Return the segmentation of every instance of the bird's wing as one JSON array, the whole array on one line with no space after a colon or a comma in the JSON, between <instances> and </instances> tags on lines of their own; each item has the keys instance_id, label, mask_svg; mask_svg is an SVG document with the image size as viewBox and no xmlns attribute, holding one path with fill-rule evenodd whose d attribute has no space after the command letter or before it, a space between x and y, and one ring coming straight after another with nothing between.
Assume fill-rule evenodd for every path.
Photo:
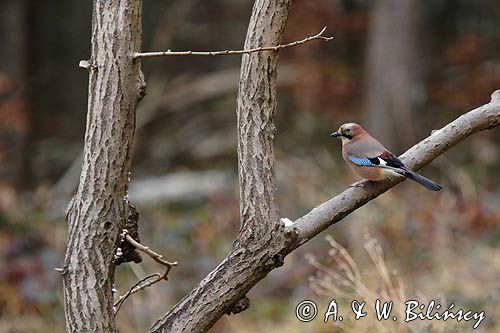
<instances>
[{"instance_id":1,"label":"bird's wing","mask_svg":"<svg viewBox=\"0 0 500 333\"><path fill-rule=\"evenodd\" d=\"M377 167L391 170L398 174L410 179L416 182L433 191L438 191L442 189L442 186L414 172L407 167L394 155L387 151L381 155L377 157L371 158L366 157L364 158L357 157L353 155L348 155L349 160L356 165L361 166L373 167Z\"/></svg>"},{"instance_id":2,"label":"bird's wing","mask_svg":"<svg viewBox=\"0 0 500 333\"><path fill-rule=\"evenodd\" d=\"M386 150L382 144L374 138L367 135L365 135L360 138L355 138L345 143L343 147L347 154L363 158L368 158L377 157L384 153Z\"/></svg>"},{"instance_id":3,"label":"bird's wing","mask_svg":"<svg viewBox=\"0 0 500 333\"><path fill-rule=\"evenodd\" d=\"M349 160L356 165L360 166L379 167L391 169L398 169L407 170L406 166L400 161L398 157L386 150L378 156L374 157L361 157L353 155L348 154Z\"/></svg>"}]
</instances>

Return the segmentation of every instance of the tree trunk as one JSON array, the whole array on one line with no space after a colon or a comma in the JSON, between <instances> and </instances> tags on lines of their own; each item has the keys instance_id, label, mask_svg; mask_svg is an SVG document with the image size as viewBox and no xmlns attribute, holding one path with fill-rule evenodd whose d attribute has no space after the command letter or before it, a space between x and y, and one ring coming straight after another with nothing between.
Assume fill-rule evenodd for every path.
<instances>
[{"instance_id":1,"label":"tree trunk","mask_svg":"<svg viewBox=\"0 0 500 333\"><path fill-rule=\"evenodd\" d=\"M367 126L382 142L386 142L389 149L400 150L411 145L417 140L418 126L418 119L415 115L416 108L422 93L421 68L418 53L418 30L421 5L418 0L377 0L373 9L369 32L366 60L366 83L365 110Z\"/></svg>"},{"instance_id":2,"label":"tree trunk","mask_svg":"<svg viewBox=\"0 0 500 333\"><path fill-rule=\"evenodd\" d=\"M95 0L93 10L92 47L91 58L87 63L89 71L88 110L84 150L84 157L78 189L68 209L69 236L63 272L65 313L68 332L116 332L116 327L114 317L112 288L114 280L114 268L113 258L118 236L125 221L126 195L134 133L136 105L142 96L145 86L140 69L140 63L133 60L132 53L140 51L141 39L141 16L142 0Z\"/></svg>"},{"instance_id":3,"label":"tree trunk","mask_svg":"<svg viewBox=\"0 0 500 333\"><path fill-rule=\"evenodd\" d=\"M203 279L200 283L169 312L154 325L150 332L206 332L224 313L237 313L249 307L245 293L275 267L282 265L283 256L282 252L289 242L280 226L278 209L273 145L275 132L276 88L278 56L276 52L260 52L243 55L237 104L238 132L238 152L240 191L240 211L241 227L233 250L223 262ZM270 45L276 45L281 42L291 0L257 0L254 4L245 42L245 49Z\"/></svg>"}]
</instances>

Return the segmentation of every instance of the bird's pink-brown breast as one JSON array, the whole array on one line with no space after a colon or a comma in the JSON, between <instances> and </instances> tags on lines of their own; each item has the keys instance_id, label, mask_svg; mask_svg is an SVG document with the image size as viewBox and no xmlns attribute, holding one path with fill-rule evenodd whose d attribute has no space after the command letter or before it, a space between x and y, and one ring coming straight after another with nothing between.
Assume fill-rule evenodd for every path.
<instances>
[{"instance_id":1,"label":"bird's pink-brown breast","mask_svg":"<svg viewBox=\"0 0 500 333\"><path fill-rule=\"evenodd\" d=\"M381 143L365 132L357 136L348 141L344 141L342 145L342 154L343 158L351 169L354 172L365 179L376 181L386 178L392 174L388 171L380 168L365 166L360 166L353 163L348 156L362 157L366 157L370 158L377 157L384 153L385 149Z\"/></svg>"}]
</instances>

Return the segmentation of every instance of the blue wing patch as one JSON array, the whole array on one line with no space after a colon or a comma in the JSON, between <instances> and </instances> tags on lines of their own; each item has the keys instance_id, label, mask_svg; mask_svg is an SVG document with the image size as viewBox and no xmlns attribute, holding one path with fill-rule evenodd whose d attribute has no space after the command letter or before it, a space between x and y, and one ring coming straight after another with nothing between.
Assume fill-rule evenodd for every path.
<instances>
[{"instance_id":1,"label":"blue wing patch","mask_svg":"<svg viewBox=\"0 0 500 333\"><path fill-rule=\"evenodd\" d=\"M361 158L350 155L348 157L351 162L359 166L373 166L374 164L367 158Z\"/></svg>"}]
</instances>

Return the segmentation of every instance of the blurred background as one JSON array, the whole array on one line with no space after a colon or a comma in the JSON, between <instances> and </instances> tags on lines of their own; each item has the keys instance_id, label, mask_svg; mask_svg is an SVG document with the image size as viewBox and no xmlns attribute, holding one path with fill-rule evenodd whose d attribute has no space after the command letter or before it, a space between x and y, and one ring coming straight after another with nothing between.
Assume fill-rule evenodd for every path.
<instances>
[{"instance_id":1,"label":"blurred background","mask_svg":"<svg viewBox=\"0 0 500 333\"><path fill-rule=\"evenodd\" d=\"M285 43L316 34L324 25L335 40L327 43L317 41L280 51L276 153L281 215L294 220L357 180L341 159L339 142L328 137L342 122L358 121L397 155L461 114L488 102L493 91L500 88L500 3L496 0L295 0L286 28ZM333 297L348 311L350 300L394 297L398 299L440 300L441 304L455 303L457 307L487 312L478 332L500 332L500 129L471 136L420 172L444 185L444 191L432 193L414 183L404 182L360 209L287 257L285 266L273 272L250 292L251 308L236 316L223 316L212 332L296 332L367 331L458 332L471 330L472 322L426 322L412 325L388 327L371 319L355 321L349 316L337 326L323 323L321 313L311 324L300 323L294 316L296 306L302 299L315 299L322 312ZM70 0L45 2L30 0L4 0L0 2L0 286L0 332L65 332L60 275L53 269L62 265L68 230L62 216L79 177L85 125L88 73L77 65L90 55L91 1ZM226 256L239 229L235 112L240 56L150 58L141 61L148 85L147 94L139 108L129 195L140 211L141 241L180 265L170 273L170 281L156 285L129 298L117 316L120 332L144 332ZM144 1L143 51L242 49L253 1L234 0ZM137 279L163 269L146 257L141 264L118 266L115 286L122 295ZM353 286L349 269L360 273Z\"/></svg>"}]
</instances>

